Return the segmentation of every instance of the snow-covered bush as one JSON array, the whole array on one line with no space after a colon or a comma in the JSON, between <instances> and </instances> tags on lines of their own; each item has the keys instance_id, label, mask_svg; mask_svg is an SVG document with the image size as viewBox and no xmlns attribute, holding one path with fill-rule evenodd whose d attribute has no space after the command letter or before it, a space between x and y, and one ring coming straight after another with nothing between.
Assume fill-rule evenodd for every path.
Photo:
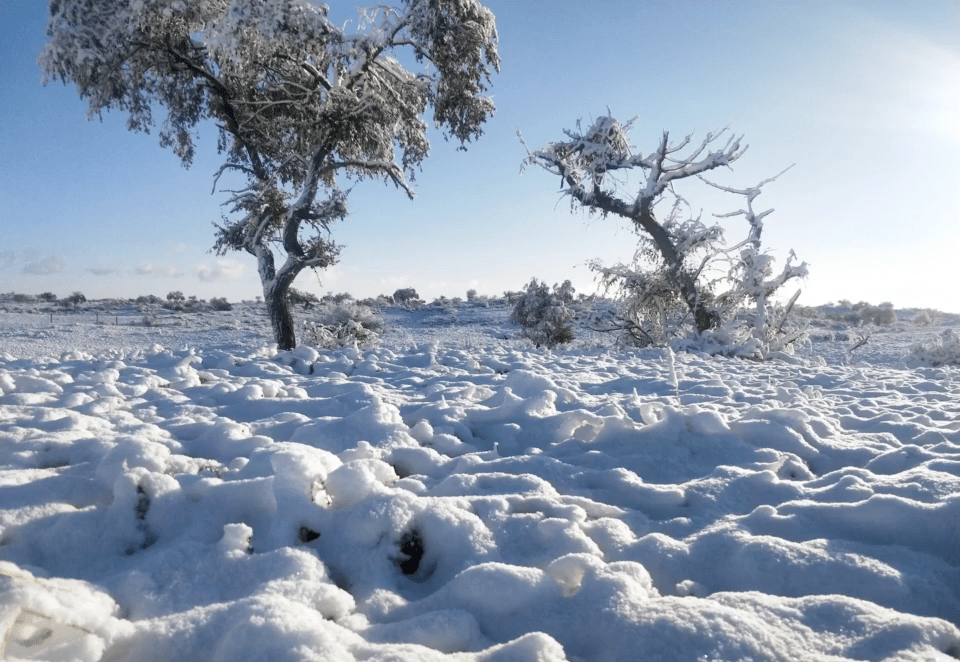
<instances>
[{"instance_id":1,"label":"snow-covered bush","mask_svg":"<svg viewBox=\"0 0 960 662\"><path fill-rule=\"evenodd\" d=\"M304 306L305 308L309 308L319 303L319 300L317 296L311 293L298 290L292 287L288 288L286 296L288 305L295 305L299 304Z\"/></svg>"},{"instance_id":2,"label":"snow-covered bush","mask_svg":"<svg viewBox=\"0 0 960 662\"><path fill-rule=\"evenodd\" d=\"M225 297L214 297L209 301L209 305L212 310L217 311L232 311L232 306Z\"/></svg>"},{"instance_id":3,"label":"snow-covered bush","mask_svg":"<svg viewBox=\"0 0 960 662\"><path fill-rule=\"evenodd\" d=\"M569 279L559 286L554 284L552 291L545 282L538 282L535 277L526 287L524 292L516 301L509 320L524 327L520 334L531 340L536 347L545 346L552 348L559 344L571 342L575 337L571 323L573 315L569 307L574 302L574 289Z\"/></svg>"},{"instance_id":4,"label":"snow-covered bush","mask_svg":"<svg viewBox=\"0 0 960 662\"><path fill-rule=\"evenodd\" d=\"M170 291L166 296L167 301L182 301L186 298L182 292L183 291Z\"/></svg>"},{"instance_id":5,"label":"snow-covered bush","mask_svg":"<svg viewBox=\"0 0 960 662\"><path fill-rule=\"evenodd\" d=\"M38 298L43 301L57 301L57 295L51 292L45 292L38 295Z\"/></svg>"},{"instance_id":6,"label":"snow-covered bush","mask_svg":"<svg viewBox=\"0 0 960 662\"><path fill-rule=\"evenodd\" d=\"M910 368L923 367L960 366L960 336L952 329L947 329L940 335L935 337L928 342L917 343L911 346L909 352L902 360L903 364Z\"/></svg>"},{"instance_id":7,"label":"snow-covered bush","mask_svg":"<svg viewBox=\"0 0 960 662\"><path fill-rule=\"evenodd\" d=\"M86 302L86 297L80 291L75 291L70 296L60 300L59 303L62 307L75 307L81 303Z\"/></svg>"},{"instance_id":8,"label":"snow-covered bush","mask_svg":"<svg viewBox=\"0 0 960 662\"><path fill-rule=\"evenodd\" d=\"M881 303L878 307L864 302L855 305L854 308L858 313L863 324L886 325L894 324L897 320L897 316L892 303L888 302Z\"/></svg>"},{"instance_id":9,"label":"snow-covered bush","mask_svg":"<svg viewBox=\"0 0 960 662\"><path fill-rule=\"evenodd\" d=\"M415 289L411 288L402 288L395 291L392 297L396 305L409 310L414 310L425 304Z\"/></svg>"},{"instance_id":10,"label":"snow-covered bush","mask_svg":"<svg viewBox=\"0 0 960 662\"><path fill-rule=\"evenodd\" d=\"M374 297L366 298L358 301L359 305L368 307L377 310L381 310L390 306L393 305L393 301L391 297L381 294Z\"/></svg>"},{"instance_id":11,"label":"snow-covered bush","mask_svg":"<svg viewBox=\"0 0 960 662\"><path fill-rule=\"evenodd\" d=\"M384 322L376 309L349 300L338 303L334 302L321 302L317 308L313 319L305 320L302 325L302 334L303 344L326 349L333 349L354 344L361 346L369 346L375 344L384 328Z\"/></svg>"},{"instance_id":12,"label":"snow-covered bush","mask_svg":"<svg viewBox=\"0 0 960 662\"><path fill-rule=\"evenodd\" d=\"M913 317L913 324L919 326L927 326L931 325L934 321L930 314L928 310L922 310Z\"/></svg>"},{"instance_id":13,"label":"snow-covered bush","mask_svg":"<svg viewBox=\"0 0 960 662\"><path fill-rule=\"evenodd\" d=\"M463 301L459 297L449 298L443 295L442 295L431 302L430 306L441 310L446 313L451 314L456 313L458 308L462 305Z\"/></svg>"}]
</instances>

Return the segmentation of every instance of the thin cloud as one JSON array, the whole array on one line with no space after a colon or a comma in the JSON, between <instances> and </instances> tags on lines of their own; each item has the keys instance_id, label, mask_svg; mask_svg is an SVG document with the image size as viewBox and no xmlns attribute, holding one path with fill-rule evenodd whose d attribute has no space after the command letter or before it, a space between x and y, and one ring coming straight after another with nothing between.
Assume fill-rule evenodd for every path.
<instances>
[{"instance_id":1,"label":"thin cloud","mask_svg":"<svg viewBox=\"0 0 960 662\"><path fill-rule=\"evenodd\" d=\"M28 263L22 269L22 273L40 275L48 275L62 272L64 268L64 260L58 256L51 256Z\"/></svg>"},{"instance_id":2,"label":"thin cloud","mask_svg":"<svg viewBox=\"0 0 960 662\"><path fill-rule=\"evenodd\" d=\"M135 273L142 276L146 276L164 278L179 278L186 274L174 265L147 263L135 268Z\"/></svg>"},{"instance_id":3,"label":"thin cloud","mask_svg":"<svg viewBox=\"0 0 960 662\"><path fill-rule=\"evenodd\" d=\"M88 267L86 270L87 272L97 276L103 276L115 273L119 270L109 267Z\"/></svg>"},{"instance_id":4,"label":"thin cloud","mask_svg":"<svg viewBox=\"0 0 960 662\"><path fill-rule=\"evenodd\" d=\"M245 265L236 261L225 259L219 259L212 263L204 263L198 266L196 270L196 274L199 279L205 282L224 281L232 281L239 280L244 277L246 270Z\"/></svg>"}]
</instances>

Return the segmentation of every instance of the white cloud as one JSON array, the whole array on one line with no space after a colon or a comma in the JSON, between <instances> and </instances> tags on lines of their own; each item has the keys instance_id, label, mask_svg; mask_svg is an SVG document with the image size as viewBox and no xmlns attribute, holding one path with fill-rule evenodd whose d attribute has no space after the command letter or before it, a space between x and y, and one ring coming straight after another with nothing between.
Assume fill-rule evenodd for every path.
<instances>
[{"instance_id":1,"label":"white cloud","mask_svg":"<svg viewBox=\"0 0 960 662\"><path fill-rule=\"evenodd\" d=\"M103 276L112 274L118 271L116 268L103 266L96 266L92 267L88 267L86 270L87 272L97 276Z\"/></svg>"},{"instance_id":2,"label":"white cloud","mask_svg":"<svg viewBox=\"0 0 960 662\"><path fill-rule=\"evenodd\" d=\"M46 275L62 272L64 267L64 260L58 256L48 256L48 257L30 262L23 267L22 272L27 274Z\"/></svg>"},{"instance_id":3,"label":"white cloud","mask_svg":"<svg viewBox=\"0 0 960 662\"><path fill-rule=\"evenodd\" d=\"M239 280L244 277L246 270L245 264L229 259L218 259L212 263L202 263L196 269L196 274L199 279L206 282L221 281L232 281Z\"/></svg>"},{"instance_id":4,"label":"white cloud","mask_svg":"<svg viewBox=\"0 0 960 662\"><path fill-rule=\"evenodd\" d=\"M136 267L135 271L137 275L165 278L178 278L184 276L184 272L174 265L147 263L146 264Z\"/></svg>"}]
</instances>

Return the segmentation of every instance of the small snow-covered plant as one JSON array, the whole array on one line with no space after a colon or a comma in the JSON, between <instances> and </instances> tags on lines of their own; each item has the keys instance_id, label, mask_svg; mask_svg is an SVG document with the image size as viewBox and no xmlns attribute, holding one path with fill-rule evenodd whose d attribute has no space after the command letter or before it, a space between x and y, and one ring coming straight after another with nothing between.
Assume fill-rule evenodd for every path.
<instances>
[{"instance_id":1,"label":"small snow-covered plant","mask_svg":"<svg viewBox=\"0 0 960 662\"><path fill-rule=\"evenodd\" d=\"M952 329L947 329L927 342L917 343L911 346L907 355L903 357L902 361L908 368L925 367L960 366L960 336Z\"/></svg>"},{"instance_id":2,"label":"small snow-covered plant","mask_svg":"<svg viewBox=\"0 0 960 662\"><path fill-rule=\"evenodd\" d=\"M303 339L305 344L320 348L333 349L349 345L368 346L375 344L384 329L384 322L376 309L351 300L346 300L339 303L331 301L324 301L317 307L314 318L303 322Z\"/></svg>"},{"instance_id":3,"label":"small snow-covered plant","mask_svg":"<svg viewBox=\"0 0 960 662\"><path fill-rule=\"evenodd\" d=\"M51 292L45 292L38 295L38 298L43 301L57 301L57 295Z\"/></svg>"},{"instance_id":4,"label":"small snow-covered plant","mask_svg":"<svg viewBox=\"0 0 960 662\"><path fill-rule=\"evenodd\" d=\"M545 346L552 348L559 344L571 342L575 337L571 323L573 315L569 307L574 301L574 289L569 280L558 286L554 284L552 291L546 282L538 282L535 277L526 287L522 295L516 301L509 320L524 327L520 334L531 340L536 347Z\"/></svg>"},{"instance_id":5,"label":"small snow-covered plant","mask_svg":"<svg viewBox=\"0 0 960 662\"><path fill-rule=\"evenodd\" d=\"M170 291L166 296L167 301L182 301L186 298L181 291Z\"/></svg>"}]
</instances>

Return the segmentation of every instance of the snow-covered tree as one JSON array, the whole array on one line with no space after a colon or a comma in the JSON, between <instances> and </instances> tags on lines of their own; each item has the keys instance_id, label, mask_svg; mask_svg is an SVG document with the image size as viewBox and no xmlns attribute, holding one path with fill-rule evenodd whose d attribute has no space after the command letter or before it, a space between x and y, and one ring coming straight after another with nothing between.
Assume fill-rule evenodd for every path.
<instances>
[{"instance_id":1,"label":"snow-covered tree","mask_svg":"<svg viewBox=\"0 0 960 662\"><path fill-rule=\"evenodd\" d=\"M303 0L51 0L46 45L39 59L45 79L76 85L92 117L112 108L127 113L130 130L146 131L155 126L154 112L162 108L167 113L159 128L160 145L170 147L187 167L193 159L197 126L209 119L219 130L219 150L226 156L214 182L226 171L242 174L247 184L230 195L229 215L217 229L216 252L243 250L256 257L265 301L279 348L295 347L294 327L284 294L302 269L327 267L337 260L339 248L329 237L329 225L346 215L346 196L337 185L345 179L383 178L414 196L408 180L428 153L426 113L432 108L433 122L462 145L480 135L495 106L485 94L492 71L499 68L494 15L477 0L407 0L360 10L357 20L340 26L330 21L328 5ZM284 259L277 267L274 250Z\"/></svg>"},{"instance_id":2,"label":"snow-covered tree","mask_svg":"<svg viewBox=\"0 0 960 662\"><path fill-rule=\"evenodd\" d=\"M731 164L743 156L742 137L730 136L719 148L712 147L727 130L708 134L698 146L692 148L690 135L673 145L664 131L655 150L647 156L634 150L626 136L634 121L621 123L609 115L597 119L588 131L566 131L569 141L552 143L527 155L524 165L537 165L562 179L562 190L574 204L603 215L613 214L630 220L639 234L639 246L632 263L607 266L595 261L591 266L607 289L615 290L622 304L616 314L599 321L609 330L622 330L632 344L665 344L689 318L703 340L733 353L762 357L779 350L797 338L799 334L783 328L785 313L771 323L770 316L775 311L774 293L789 280L807 276L806 264L793 264L793 252L780 273L774 274L772 257L760 250L763 221L773 210L756 213L751 205L763 186L778 178L780 174L745 190L726 187L702 179L703 173ZM674 189L675 182L693 177L723 191L746 197L746 208L717 218L744 216L750 226L746 239L729 247L720 225L708 226L689 213L689 204ZM659 220L654 210L667 194L675 199L670 211ZM752 319L748 325L742 320L747 305L752 306ZM638 172L640 181L628 190L627 181Z\"/></svg>"},{"instance_id":3,"label":"snow-covered tree","mask_svg":"<svg viewBox=\"0 0 960 662\"><path fill-rule=\"evenodd\" d=\"M648 155L633 151L626 136L635 119L622 123L608 115L597 119L586 132L566 130L569 141L552 143L529 154L524 165L534 164L561 178L564 193L570 196L573 203L604 215L613 214L631 221L638 231L648 234L663 259L670 280L694 318L696 327L700 332L717 326L719 319L708 305L697 285L695 276L684 264L675 239L655 217L654 207L664 193L670 190L675 182L733 163L744 153L740 137L731 136L720 149L709 149L725 132L708 133L700 145L685 154L680 154L690 145L691 135L674 144L670 144L668 132L664 131L656 149ZM638 190L626 191L616 174L624 170L642 173Z\"/></svg>"}]
</instances>

